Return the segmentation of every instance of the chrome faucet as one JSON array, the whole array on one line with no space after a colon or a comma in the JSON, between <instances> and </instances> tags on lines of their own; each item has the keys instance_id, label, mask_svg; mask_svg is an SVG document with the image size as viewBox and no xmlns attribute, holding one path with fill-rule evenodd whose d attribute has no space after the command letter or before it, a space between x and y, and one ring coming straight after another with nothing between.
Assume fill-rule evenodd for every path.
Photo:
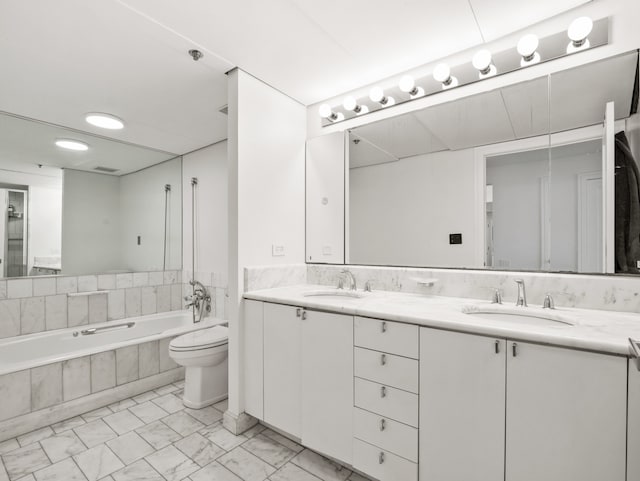
<instances>
[{"instance_id":1,"label":"chrome faucet","mask_svg":"<svg viewBox=\"0 0 640 481\"><path fill-rule=\"evenodd\" d=\"M548 309L555 309L555 306L554 301L550 293L546 293L543 303L543 308Z\"/></svg>"},{"instance_id":2,"label":"chrome faucet","mask_svg":"<svg viewBox=\"0 0 640 481\"><path fill-rule=\"evenodd\" d=\"M192 308L193 322L197 323L201 321L205 314L211 312L211 297L205 286L200 282L192 279L189 283L193 288L193 294L185 297L185 301L187 301L186 308ZM197 321L196 318L196 313L197 315Z\"/></svg>"},{"instance_id":3,"label":"chrome faucet","mask_svg":"<svg viewBox=\"0 0 640 481\"><path fill-rule=\"evenodd\" d=\"M345 269L340 273L343 275L348 279L349 285L349 289L353 291L357 290L357 286L355 277L352 272L346 269ZM344 288L340 286L343 286L342 282L340 282L338 288Z\"/></svg>"},{"instance_id":4,"label":"chrome faucet","mask_svg":"<svg viewBox=\"0 0 640 481\"><path fill-rule=\"evenodd\" d=\"M523 279L516 279L515 281L518 286L518 292L517 296L516 305L517 306L527 307L526 295L524 281Z\"/></svg>"}]
</instances>

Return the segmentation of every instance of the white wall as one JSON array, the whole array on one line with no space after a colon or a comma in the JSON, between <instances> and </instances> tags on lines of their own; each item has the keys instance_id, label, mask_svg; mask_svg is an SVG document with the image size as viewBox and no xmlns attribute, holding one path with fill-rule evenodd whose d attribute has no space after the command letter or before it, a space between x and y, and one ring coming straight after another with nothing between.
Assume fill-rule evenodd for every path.
<instances>
[{"instance_id":1,"label":"white wall","mask_svg":"<svg viewBox=\"0 0 640 481\"><path fill-rule=\"evenodd\" d=\"M229 72L228 104L229 108L228 128L229 182L229 382L229 413L237 416L244 411L243 393L240 387L243 383L242 349L243 329L242 315L243 270L245 266L287 264L304 262L305 237L305 170L306 108L285 95L239 69ZM272 245L282 246L282 256L272 256Z\"/></svg>"},{"instance_id":2,"label":"white wall","mask_svg":"<svg viewBox=\"0 0 640 481\"><path fill-rule=\"evenodd\" d=\"M474 246L481 240L475 226L475 192L474 153L472 148L458 151L446 151L417 156L398 161L349 170L349 227L350 245L348 263L361 264L464 267L474 267ZM462 233L463 244L449 245L450 233Z\"/></svg>"},{"instance_id":3,"label":"white wall","mask_svg":"<svg viewBox=\"0 0 640 481\"><path fill-rule=\"evenodd\" d=\"M182 182L183 204L183 270L192 272L192 195L191 178L195 177L199 180L196 189L196 223L195 272L213 273L218 278L217 285L226 285L228 266L228 192L227 141L223 141L183 156L183 178Z\"/></svg>"},{"instance_id":4,"label":"white wall","mask_svg":"<svg viewBox=\"0 0 640 481\"><path fill-rule=\"evenodd\" d=\"M120 202L119 177L66 169L63 174L62 225L62 270L65 275L104 272L122 268L119 230L120 218Z\"/></svg>"},{"instance_id":5,"label":"white wall","mask_svg":"<svg viewBox=\"0 0 640 481\"><path fill-rule=\"evenodd\" d=\"M167 270L182 269L182 226L181 159L179 157L131 174L120 176L120 226L119 231L123 268L134 271L155 270L163 270L163 251L165 212L165 184L172 185L168 198L167 249L166 264ZM141 236L141 245L137 244L137 236Z\"/></svg>"}]
</instances>

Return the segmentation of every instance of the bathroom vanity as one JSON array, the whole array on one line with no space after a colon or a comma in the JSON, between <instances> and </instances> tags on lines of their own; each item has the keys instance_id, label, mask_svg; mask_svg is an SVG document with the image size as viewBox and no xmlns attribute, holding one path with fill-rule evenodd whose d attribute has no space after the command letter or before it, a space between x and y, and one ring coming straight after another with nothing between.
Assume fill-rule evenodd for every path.
<instances>
[{"instance_id":1,"label":"bathroom vanity","mask_svg":"<svg viewBox=\"0 0 640 481\"><path fill-rule=\"evenodd\" d=\"M324 286L303 285L245 293L245 327L244 340L246 412L279 430L301 440L302 444L382 481L473 480L535 481L540 480L638 480L638 463L632 453L640 447L640 373L629 356L628 337L640 337L637 314L563 308L548 314L568 323L511 317L473 315L491 304L482 301L392 292L342 291ZM523 312L539 315L541 308L525 307Z\"/></svg>"}]
</instances>

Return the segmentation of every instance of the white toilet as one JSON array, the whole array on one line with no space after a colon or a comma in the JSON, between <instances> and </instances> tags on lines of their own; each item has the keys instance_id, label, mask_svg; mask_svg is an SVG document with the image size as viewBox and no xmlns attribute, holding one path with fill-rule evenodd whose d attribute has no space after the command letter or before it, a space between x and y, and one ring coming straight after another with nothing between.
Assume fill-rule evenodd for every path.
<instances>
[{"instance_id":1,"label":"white toilet","mask_svg":"<svg viewBox=\"0 0 640 481\"><path fill-rule=\"evenodd\" d=\"M186 407L194 409L199 409L227 398L228 390L228 328L223 326L215 326L210 328L194 331L178 337L171 341L169 347L169 356L178 364L185 367L185 381L183 402Z\"/></svg>"}]
</instances>

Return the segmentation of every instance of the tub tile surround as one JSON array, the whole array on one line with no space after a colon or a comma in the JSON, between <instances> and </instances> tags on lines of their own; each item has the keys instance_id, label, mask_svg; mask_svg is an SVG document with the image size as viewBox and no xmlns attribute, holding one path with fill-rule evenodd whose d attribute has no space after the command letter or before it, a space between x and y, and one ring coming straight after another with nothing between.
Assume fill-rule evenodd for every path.
<instances>
[{"instance_id":1,"label":"tub tile surround","mask_svg":"<svg viewBox=\"0 0 640 481\"><path fill-rule=\"evenodd\" d=\"M113 481L168 480L205 481L213 479L224 481L368 481L368 479L303 447L295 442L259 424L237 437L222 428L222 414L226 407L226 400L202 410L191 410L183 406L173 414L163 409L161 399L168 395L175 397L183 387L183 382L176 382L125 400L112 408L105 407L0 443L0 480L19 481L89 481L98 480ZM206 412L204 417L196 419L193 414ZM145 417L151 410L153 405L153 416Z\"/></svg>"},{"instance_id":2,"label":"tub tile surround","mask_svg":"<svg viewBox=\"0 0 640 481\"><path fill-rule=\"evenodd\" d=\"M528 303L532 306L542 306L544 297L548 292L553 298L556 306L627 312L640 312L640 277L622 276L605 276L570 274L440 269L404 268L368 266L353 266L308 264L307 283L336 287L342 269L348 268L356 277L358 288L363 288L365 281L372 281L373 289L386 291L489 300L495 288L501 289L504 303L515 303L517 292L515 279L524 279ZM420 285L416 280L438 279L432 287Z\"/></svg>"}]
</instances>

